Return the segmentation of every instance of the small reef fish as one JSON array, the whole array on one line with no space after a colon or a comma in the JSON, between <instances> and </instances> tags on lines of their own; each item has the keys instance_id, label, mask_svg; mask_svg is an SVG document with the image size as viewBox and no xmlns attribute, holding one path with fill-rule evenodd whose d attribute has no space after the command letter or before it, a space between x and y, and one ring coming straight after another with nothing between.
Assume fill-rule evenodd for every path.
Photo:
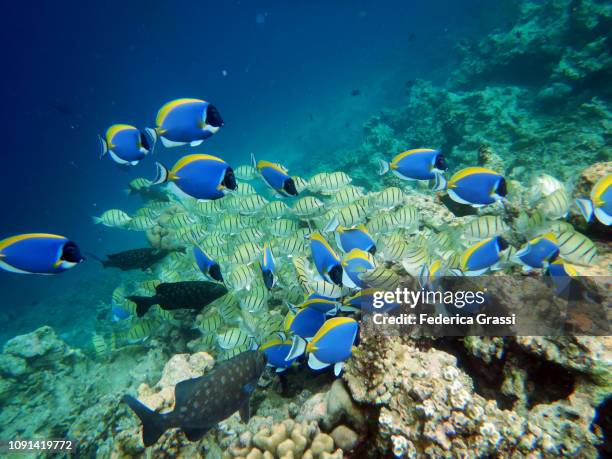
<instances>
[{"instance_id":1,"label":"small reef fish","mask_svg":"<svg viewBox=\"0 0 612 459\"><path fill-rule=\"evenodd\" d=\"M236 168L235 172L237 177L241 180L249 181L254 180L257 176L257 169L251 165L241 165Z\"/></svg>"},{"instance_id":2,"label":"small reef fish","mask_svg":"<svg viewBox=\"0 0 612 459\"><path fill-rule=\"evenodd\" d=\"M308 364L311 369L318 370L334 364L334 374L337 376L342 372L343 363L352 355L352 348L356 338L359 326L356 320L346 317L338 317L327 320L314 336L310 342L309 342L297 336L294 338L292 347L286 360L291 360L305 353L309 353Z\"/></svg>"},{"instance_id":3,"label":"small reef fish","mask_svg":"<svg viewBox=\"0 0 612 459\"><path fill-rule=\"evenodd\" d=\"M220 348L226 350L232 349L245 346L248 347L252 345L252 340L248 333L244 332L240 328L236 327L232 327L217 336L217 342Z\"/></svg>"},{"instance_id":4,"label":"small reef fish","mask_svg":"<svg viewBox=\"0 0 612 459\"><path fill-rule=\"evenodd\" d=\"M325 322L326 317L325 313L315 308L307 306L287 313L284 324L285 331L292 334L300 337L304 339L308 339L313 337Z\"/></svg>"},{"instance_id":5,"label":"small reef fish","mask_svg":"<svg viewBox=\"0 0 612 459\"><path fill-rule=\"evenodd\" d=\"M559 242L553 233L547 233L527 242L525 246L515 253L514 257L518 262L522 264L525 271L529 271L533 269L538 269L545 268L547 265L558 257L560 252L559 247Z\"/></svg>"},{"instance_id":6,"label":"small reef fish","mask_svg":"<svg viewBox=\"0 0 612 459\"><path fill-rule=\"evenodd\" d=\"M150 248L143 248L133 249L113 254L106 255L107 259L103 260L92 254L90 254L92 257L100 262L104 268L117 268L123 271L136 270L134 269L146 270L166 257L171 252L167 250L148 247Z\"/></svg>"},{"instance_id":7,"label":"small reef fish","mask_svg":"<svg viewBox=\"0 0 612 459\"><path fill-rule=\"evenodd\" d=\"M468 167L454 174L446 184L445 179L439 175L436 176L436 184L433 190L438 191L446 189L450 198L457 203L480 207L492 204L498 201L502 201L507 194L507 189L506 182L503 176L489 169L478 167Z\"/></svg>"},{"instance_id":8,"label":"small reef fish","mask_svg":"<svg viewBox=\"0 0 612 459\"><path fill-rule=\"evenodd\" d=\"M460 269L466 275L477 276L483 274L489 270L494 268L500 261L500 253L510 246L501 236L496 236L484 240L473 245L466 250L462 255L460 261Z\"/></svg>"},{"instance_id":9,"label":"small reef fish","mask_svg":"<svg viewBox=\"0 0 612 459\"><path fill-rule=\"evenodd\" d=\"M586 236L576 231L566 231L557 236L560 253L564 260L577 265L591 265L597 253L596 245Z\"/></svg>"},{"instance_id":10,"label":"small reef fish","mask_svg":"<svg viewBox=\"0 0 612 459\"><path fill-rule=\"evenodd\" d=\"M612 174L608 174L600 179L593 187L589 199L577 199L576 203L585 220L589 223L594 217L604 225L608 226L612 225Z\"/></svg>"},{"instance_id":11,"label":"small reef fish","mask_svg":"<svg viewBox=\"0 0 612 459\"><path fill-rule=\"evenodd\" d=\"M264 353L267 358L267 365L275 368L277 373L283 372L293 364L297 357L293 359L287 360L287 358L292 346L292 340L282 339L277 337L263 344L259 349L259 351Z\"/></svg>"},{"instance_id":12,"label":"small reef fish","mask_svg":"<svg viewBox=\"0 0 612 459\"><path fill-rule=\"evenodd\" d=\"M463 237L470 240L480 240L503 234L509 231L509 227L500 216L486 215L477 218L464 225L463 230Z\"/></svg>"},{"instance_id":13,"label":"small reef fish","mask_svg":"<svg viewBox=\"0 0 612 459\"><path fill-rule=\"evenodd\" d=\"M225 195L225 190L237 190L236 179L232 168L223 160L215 156L202 154L186 155L176 163L170 171L162 165L156 162L157 174L153 184L158 185L169 181L173 183L182 191L193 198L205 200L213 200L221 198Z\"/></svg>"},{"instance_id":14,"label":"small reef fish","mask_svg":"<svg viewBox=\"0 0 612 459\"><path fill-rule=\"evenodd\" d=\"M193 249L193 253L197 266L204 276L212 280L219 282L223 282L223 279L219 263L207 255L200 247L194 246Z\"/></svg>"},{"instance_id":15,"label":"small reef fish","mask_svg":"<svg viewBox=\"0 0 612 459\"><path fill-rule=\"evenodd\" d=\"M133 126L125 124L115 124L108 128L104 136L99 136L100 146L100 158L108 154L115 163L124 166L136 166L145 156L153 151L155 145L156 137L154 130L148 128L142 131Z\"/></svg>"},{"instance_id":16,"label":"small reef fish","mask_svg":"<svg viewBox=\"0 0 612 459\"><path fill-rule=\"evenodd\" d=\"M342 260L343 273L342 284L347 287L352 288L365 288L365 283L360 277L361 274L376 267L374 259L371 253L355 248L345 255Z\"/></svg>"},{"instance_id":17,"label":"small reef fish","mask_svg":"<svg viewBox=\"0 0 612 459\"><path fill-rule=\"evenodd\" d=\"M287 197L294 197L298 195L295 183L292 177L288 175L288 170L279 164L278 164L263 160L257 161L252 153L251 156L252 166L257 170L266 184L280 195Z\"/></svg>"},{"instance_id":18,"label":"small reef fish","mask_svg":"<svg viewBox=\"0 0 612 459\"><path fill-rule=\"evenodd\" d=\"M383 266L379 266L372 269L367 270L360 274L358 274L359 278L365 286L372 288L376 288L389 291L394 289L400 284L400 277L392 270Z\"/></svg>"},{"instance_id":19,"label":"small reef fish","mask_svg":"<svg viewBox=\"0 0 612 459\"><path fill-rule=\"evenodd\" d=\"M372 237L365 226L362 224L353 228L337 227L335 235L338 246L346 253L347 253L356 248L375 254L376 252L376 245Z\"/></svg>"},{"instance_id":20,"label":"small reef fish","mask_svg":"<svg viewBox=\"0 0 612 459\"><path fill-rule=\"evenodd\" d=\"M363 289L352 296L345 298L340 309L344 311L355 312L361 311L363 314L374 313L372 312L389 313L401 306L398 302L384 300L384 295L381 300L383 304L381 305L377 303L375 307L375 294L385 291L377 288L369 288L367 289Z\"/></svg>"},{"instance_id":21,"label":"small reef fish","mask_svg":"<svg viewBox=\"0 0 612 459\"><path fill-rule=\"evenodd\" d=\"M92 217L94 224L102 224L108 227L117 227L119 228L124 227L131 221L131 217L126 213L118 209L113 209L106 211L99 217Z\"/></svg>"},{"instance_id":22,"label":"small reef fish","mask_svg":"<svg viewBox=\"0 0 612 459\"><path fill-rule=\"evenodd\" d=\"M342 285L342 265L338 256L330 245L323 237L320 232L316 231L310 235L310 242L312 258L319 273L324 280L338 285Z\"/></svg>"},{"instance_id":23,"label":"small reef fish","mask_svg":"<svg viewBox=\"0 0 612 459\"><path fill-rule=\"evenodd\" d=\"M9 272L23 274L40 274L45 275L58 274L72 268L85 260L76 243L62 236L44 233L30 233L13 236L0 241L0 268Z\"/></svg>"},{"instance_id":24,"label":"small reef fish","mask_svg":"<svg viewBox=\"0 0 612 459\"><path fill-rule=\"evenodd\" d=\"M206 139L215 134L224 124L222 117L215 106L203 100L190 98L183 98L170 101L162 106L158 112L156 122L155 134L160 137L163 144L167 148L185 145L198 146Z\"/></svg>"},{"instance_id":25,"label":"small reef fish","mask_svg":"<svg viewBox=\"0 0 612 459\"><path fill-rule=\"evenodd\" d=\"M544 198L538 207L544 217L555 220L565 218L569 215L569 209L571 204L569 195L564 188L559 188Z\"/></svg>"},{"instance_id":26,"label":"small reef fish","mask_svg":"<svg viewBox=\"0 0 612 459\"><path fill-rule=\"evenodd\" d=\"M152 446L167 429L178 427L183 431L189 441L196 441L202 438L209 429L238 410L242 421L246 423L250 417L249 400L267 363L266 354L256 351L246 351L230 359L218 364L204 376L179 382L175 388L175 409L168 413L160 414L148 408L132 396L125 395L122 400L132 409L142 422L142 439L145 446Z\"/></svg>"},{"instance_id":27,"label":"small reef fish","mask_svg":"<svg viewBox=\"0 0 612 459\"><path fill-rule=\"evenodd\" d=\"M272 289L276 282L275 272L276 268L275 260L270 246L266 243L263 248L260 264L264 284L268 290Z\"/></svg>"},{"instance_id":28,"label":"small reef fish","mask_svg":"<svg viewBox=\"0 0 612 459\"><path fill-rule=\"evenodd\" d=\"M155 287L156 294L150 297L140 296L128 296L127 299L137 304L136 311L138 317L142 317L153 305L158 305L163 309L167 310L186 309L200 310L212 302L226 294L228 291L224 286L218 283L203 281L183 281L185 282L162 283Z\"/></svg>"},{"instance_id":29,"label":"small reef fish","mask_svg":"<svg viewBox=\"0 0 612 459\"><path fill-rule=\"evenodd\" d=\"M442 174L448 169L443 154L437 150L429 149L415 149L403 152L398 155L389 163L383 160L379 160L379 175L383 175L390 171L395 175L404 180L432 180L438 175Z\"/></svg>"}]
</instances>

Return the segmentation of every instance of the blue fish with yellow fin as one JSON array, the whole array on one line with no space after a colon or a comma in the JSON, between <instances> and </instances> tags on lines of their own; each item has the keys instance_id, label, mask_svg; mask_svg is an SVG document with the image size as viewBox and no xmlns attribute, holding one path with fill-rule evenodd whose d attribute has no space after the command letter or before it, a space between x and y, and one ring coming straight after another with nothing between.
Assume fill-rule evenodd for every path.
<instances>
[{"instance_id":1,"label":"blue fish with yellow fin","mask_svg":"<svg viewBox=\"0 0 612 459\"><path fill-rule=\"evenodd\" d=\"M326 321L309 342L299 337L294 338L292 347L287 357L287 360L294 359L305 353L309 354L308 364L311 369L318 370L334 364L334 373L337 377L342 370L343 364L352 354L353 345L355 341L359 327L357 321L351 318L345 317L335 317Z\"/></svg>"},{"instance_id":2,"label":"blue fish with yellow fin","mask_svg":"<svg viewBox=\"0 0 612 459\"><path fill-rule=\"evenodd\" d=\"M285 331L305 339L312 338L324 323L326 318L325 313L311 307L303 307L293 311L290 310L285 318L284 325Z\"/></svg>"},{"instance_id":3,"label":"blue fish with yellow fin","mask_svg":"<svg viewBox=\"0 0 612 459\"><path fill-rule=\"evenodd\" d=\"M295 182L292 177L288 175L288 170L281 165L263 160L257 161L252 153L251 156L252 166L258 171L266 184L275 191L282 196L289 197L293 197L298 196L298 193Z\"/></svg>"},{"instance_id":4,"label":"blue fish with yellow fin","mask_svg":"<svg viewBox=\"0 0 612 459\"><path fill-rule=\"evenodd\" d=\"M376 265L372 254L361 249L355 248L345 255L342 260L343 273L342 282L343 285L350 288L362 288L366 286L364 282L360 279L360 275L369 270L374 269Z\"/></svg>"},{"instance_id":5,"label":"blue fish with yellow fin","mask_svg":"<svg viewBox=\"0 0 612 459\"><path fill-rule=\"evenodd\" d=\"M284 371L291 366L297 357L289 360L287 358L292 346L292 340L277 337L263 344L258 350L262 352L267 356L267 365L276 368L275 372L279 373Z\"/></svg>"},{"instance_id":6,"label":"blue fish with yellow fin","mask_svg":"<svg viewBox=\"0 0 612 459\"><path fill-rule=\"evenodd\" d=\"M32 233L13 236L0 241L0 268L9 272L24 274L39 274L46 275L57 274L72 268L84 260L77 245L72 241L62 236L43 233Z\"/></svg>"},{"instance_id":7,"label":"blue fish with yellow fin","mask_svg":"<svg viewBox=\"0 0 612 459\"><path fill-rule=\"evenodd\" d=\"M210 279L214 280L218 282L223 282L223 278L220 267L219 263L206 254L199 246L193 246L193 252L196 263L198 267L204 276Z\"/></svg>"},{"instance_id":8,"label":"blue fish with yellow fin","mask_svg":"<svg viewBox=\"0 0 612 459\"><path fill-rule=\"evenodd\" d=\"M389 301L389 299L384 297L385 291L375 288L368 288L366 289L362 289L352 296L345 298L340 309L345 312L359 312L366 314L375 312L382 313L388 313L402 306L401 304L393 300Z\"/></svg>"},{"instance_id":9,"label":"blue fish with yellow fin","mask_svg":"<svg viewBox=\"0 0 612 459\"><path fill-rule=\"evenodd\" d=\"M523 265L523 269L528 272L534 269L539 269L544 268L551 262L557 258L560 254L559 243L556 237L553 233L546 233L527 242L524 247L515 253L514 259Z\"/></svg>"},{"instance_id":10,"label":"blue fish with yellow fin","mask_svg":"<svg viewBox=\"0 0 612 459\"><path fill-rule=\"evenodd\" d=\"M476 243L467 249L460 258L460 268L463 274L473 276L477 276L483 274L491 269L495 269L496 265L500 262L500 253L510 246L502 237L496 236Z\"/></svg>"},{"instance_id":11,"label":"blue fish with yellow fin","mask_svg":"<svg viewBox=\"0 0 612 459\"><path fill-rule=\"evenodd\" d=\"M431 180L442 174L447 170L447 166L444 157L440 151L432 149L423 149L417 149L409 150L399 154L389 163L383 160L379 160L379 175L383 175L390 171L399 178L406 180Z\"/></svg>"},{"instance_id":12,"label":"blue fish with yellow fin","mask_svg":"<svg viewBox=\"0 0 612 459\"><path fill-rule=\"evenodd\" d=\"M206 101L192 98L182 98L168 102L162 106L157 115L155 132L156 136L160 137L163 145L168 148L185 145L198 146L206 139L215 134L224 124L222 117L215 106Z\"/></svg>"},{"instance_id":13,"label":"blue fish with yellow fin","mask_svg":"<svg viewBox=\"0 0 612 459\"><path fill-rule=\"evenodd\" d=\"M376 254L376 246L374 240L363 223L353 228L345 228L339 225L336 229L335 235L338 246L346 253L347 253L356 248L366 251L372 254Z\"/></svg>"},{"instance_id":14,"label":"blue fish with yellow fin","mask_svg":"<svg viewBox=\"0 0 612 459\"><path fill-rule=\"evenodd\" d=\"M341 262L338 256L330 245L323 237L319 231L315 231L310 236L310 242L312 257L315 265L319 273L325 281L338 285L342 285L342 279L343 271Z\"/></svg>"},{"instance_id":15,"label":"blue fish with yellow fin","mask_svg":"<svg viewBox=\"0 0 612 459\"><path fill-rule=\"evenodd\" d=\"M557 258L546 267L544 273L546 277L552 284L556 295L560 297L569 297L570 287L573 280L579 275L576 269L573 265L564 262L561 258Z\"/></svg>"},{"instance_id":16,"label":"blue fish with yellow fin","mask_svg":"<svg viewBox=\"0 0 612 459\"><path fill-rule=\"evenodd\" d=\"M492 170L480 167L468 167L454 174L448 182L440 175L436 175L436 183L434 187L434 191L439 191L446 190L449 196L453 201L475 207L480 207L492 204L503 200L507 194L507 187L506 182L503 176Z\"/></svg>"},{"instance_id":17,"label":"blue fish with yellow fin","mask_svg":"<svg viewBox=\"0 0 612 459\"><path fill-rule=\"evenodd\" d=\"M587 222L591 221L593 216L604 225L608 226L612 225L612 174L608 174L600 179L593 187L589 199L577 199L576 204Z\"/></svg>"},{"instance_id":18,"label":"blue fish with yellow fin","mask_svg":"<svg viewBox=\"0 0 612 459\"><path fill-rule=\"evenodd\" d=\"M174 183L182 192L194 198L204 200L214 200L222 198L227 190L237 190L237 183L233 169L223 160L217 157L205 154L194 154L185 156L178 161L170 171L160 163L156 163L157 169L157 175L152 184L156 185L168 182Z\"/></svg>"},{"instance_id":19,"label":"blue fish with yellow fin","mask_svg":"<svg viewBox=\"0 0 612 459\"><path fill-rule=\"evenodd\" d=\"M156 141L156 137L154 131L148 128L142 131L133 126L125 124L115 124L108 128L104 136L98 136L100 143L100 158L108 154L114 162L122 166L136 166L145 156L153 151Z\"/></svg>"},{"instance_id":20,"label":"blue fish with yellow fin","mask_svg":"<svg viewBox=\"0 0 612 459\"><path fill-rule=\"evenodd\" d=\"M327 315L335 315L337 311L339 304L337 299L332 298L317 294L312 292L300 306L300 308L309 307L317 310Z\"/></svg>"},{"instance_id":21,"label":"blue fish with yellow fin","mask_svg":"<svg viewBox=\"0 0 612 459\"><path fill-rule=\"evenodd\" d=\"M276 270L275 264L275 260L271 249L268 243L265 242L260 263L260 266L263 278L264 283L267 289L270 290L272 289L276 282L275 270Z\"/></svg>"}]
</instances>

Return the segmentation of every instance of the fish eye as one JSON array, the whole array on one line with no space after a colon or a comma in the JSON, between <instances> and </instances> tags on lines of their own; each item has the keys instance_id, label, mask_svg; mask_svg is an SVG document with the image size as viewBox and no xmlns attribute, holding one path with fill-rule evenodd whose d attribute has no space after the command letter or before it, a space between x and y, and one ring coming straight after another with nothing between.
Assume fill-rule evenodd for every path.
<instances>
[{"instance_id":1,"label":"fish eye","mask_svg":"<svg viewBox=\"0 0 612 459\"><path fill-rule=\"evenodd\" d=\"M215 127L221 127L225 124L219 112L215 106L210 103L207 108L206 115L206 124Z\"/></svg>"}]
</instances>

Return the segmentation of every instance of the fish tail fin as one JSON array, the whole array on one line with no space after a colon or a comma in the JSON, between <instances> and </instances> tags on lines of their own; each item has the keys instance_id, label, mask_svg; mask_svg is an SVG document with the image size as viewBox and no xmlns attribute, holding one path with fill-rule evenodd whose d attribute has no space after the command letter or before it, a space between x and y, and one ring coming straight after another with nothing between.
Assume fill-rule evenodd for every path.
<instances>
[{"instance_id":1,"label":"fish tail fin","mask_svg":"<svg viewBox=\"0 0 612 459\"><path fill-rule=\"evenodd\" d=\"M146 313L153 305L157 304L156 297L133 296L129 296L125 298L135 303L136 303L136 313L139 318L146 314Z\"/></svg>"},{"instance_id":2,"label":"fish tail fin","mask_svg":"<svg viewBox=\"0 0 612 459\"><path fill-rule=\"evenodd\" d=\"M143 134L148 137L151 146L149 152L152 153L154 152L154 148L157 142L158 138L158 134L156 130L156 129L145 127L143 130Z\"/></svg>"},{"instance_id":3,"label":"fish tail fin","mask_svg":"<svg viewBox=\"0 0 612 459\"><path fill-rule=\"evenodd\" d=\"M99 158L101 159L108 151L108 145L105 139L100 135L98 135L99 145Z\"/></svg>"},{"instance_id":4,"label":"fish tail fin","mask_svg":"<svg viewBox=\"0 0 612 459\"><path fill-rule=\"evenodd\" d=\"M255 158L254 153L251 153L251 161L252 165L256 170L257 168L257 162Z\"/></svg>"},{"instance_id":5,"label":"fish tail fin","mask_svg":"<svg viewBox=\"0 0 612 459\"><path fill-rule=\"evenodd\" d=\"M593 205L590 200L586 199L576 199L575 202L581 213L586 221L589 222L592 220L594 209Z\"/></svg>"},{"instance_id":6,"label":"fish tail fin","mask_svg":"<svg viewBox=\"0 0 612 459\"><path fill-rule=\"evenodd\" d=\"M169 179L170 174L167 168L158 162L156 162L156 176L152 184L157 185L162 184L168 181Z\"/></svg>"},{"instance_id":7,"label":"fish tail fin","mask_svg":"<svg viewBox=\"0 0 612 459\"><path fill-rule=\"evenodd\" d=\"M334 216L328 223L323 230L323 232L330 232L334 231L338 228L339 224L339 222L337 216Z\"/></svg>"},{"instance_id":8,"label":"fish tail fin","mask_svg":"<svg viewBox=\"0 0 612 459\"><path fill-rule=\"evenodd\" d=\"M442 191L446 190L447 186L447 181L443 174L435 174L435 179L433 189L434 192Z\"/></svg>"},{"instance_id":9,"label":"fish tail fin","mask_svg":"<svg viewBox=\"0 0 612 459\"><path fill-rule=\"evenodd\" d=\"M166 423L163 416L151 410L132 396L126 395L121 399L135 412L142 424L142 437L144 446L147 447L154 444L166 430Z\"/></svg>"},{"instance_id":10,"label":"fish tail fin","mask_svg":"<svg viewBox=\"0 0 612 459\"><path fill-rule=\"evenodd\" d=\"M102 264L105 269L106 267L106 261L102 259L94 254L90 252L85 252L86 254Z\"/></svg>"},{"instance_id":11,"label":"fish tail fin","mask_svg":"<svg viewBox=\"0 0 612 459\"><path fill-rule=\"evenodd\" d=\"M93 216L92 219L93 223L96 224L101 224L102 222L102 218Z\"/></svg>"},{"instance_id":12,"label":"fish tail fin","mask_svg":"<svg viewBox=\"0 0 612 459\"><path fill-rule=\"evenodd\" d=\"M389 170L389 164L388 162L381 159L379 159L379 169L378 173L379 175L383 175L387 173Z\"/></svg>"},{"instance_id":13,"label":"fish tail fin","mask_svg":"<svg viewBox=\"0 0 612 459\"><path fill-rule=\"evenodd\" d=\"M304 354L306 350L307 342L302 338L298 336L294 336L292 346L287 356L286 355L285 361L289 361L298 357Z\"/></svg>"}]
</instances>

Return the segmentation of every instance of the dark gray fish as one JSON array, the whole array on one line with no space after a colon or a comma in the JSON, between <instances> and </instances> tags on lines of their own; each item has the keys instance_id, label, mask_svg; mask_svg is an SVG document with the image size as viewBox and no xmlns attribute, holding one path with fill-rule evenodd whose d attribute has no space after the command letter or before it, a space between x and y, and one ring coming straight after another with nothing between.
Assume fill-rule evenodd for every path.
<instances>
[{"instance_id":1,"label":"dark gray fish","mask_svg":"<svg viewBox=\"0 0 612 459\"><path fill-rule=\"evenodd\" d=\"M94 258L101 262L104 268L114 267L125 271L137 269L145 270L161 260L171 251L153 248L139 248L117 253L106 255L107 259L106 260L102 260L94 255L92 255Z\"/></svg>"},{"instance_id":2,"label":"dark gray fish","mask_svg":"<svg viewBox=\"0 0 612 459\"><path fill-rule=\"evenodd\" d=\"M362 94L360 89L353 89L350 94L352 96L357 96Z\"/></svg>"},{"instance_id":3,"label":"dark gray fish","mask_svg":"<svg viewBox=\"0 0 612 459\"><path fill-rule=\"evenodd\" d=\"M224 295L229 291L221 284L213 282L201 281L184 281L186 282L166 283L162 283L156 286L156 295L151 297L135 296L128 296L127 299L133 301L137 306L136 310L138 318L142 316L154 305L158 305L164 310L190 309L199 310L210 303Z\"/></svg>"},{"instance_id":4,"label":"dark gray fish","mask_svg":"<svg viewBox=\"0 0 612 459\"><path fill-rule=\"evenodd\" d=\"M247 422L250 417L249 400L266 365L266 356L258 351L246 351L229 360L217 364L213 370L204 376L180 382L175 386L175 406L172 412L161 414L151 410L133 397L126 395L122 398L142 421L142 436L145 447L154 444L165 431L171 428L181 428L189 441L198 441L212 428L238 410L243 422Z\"/></svg>"}]
</instances>

